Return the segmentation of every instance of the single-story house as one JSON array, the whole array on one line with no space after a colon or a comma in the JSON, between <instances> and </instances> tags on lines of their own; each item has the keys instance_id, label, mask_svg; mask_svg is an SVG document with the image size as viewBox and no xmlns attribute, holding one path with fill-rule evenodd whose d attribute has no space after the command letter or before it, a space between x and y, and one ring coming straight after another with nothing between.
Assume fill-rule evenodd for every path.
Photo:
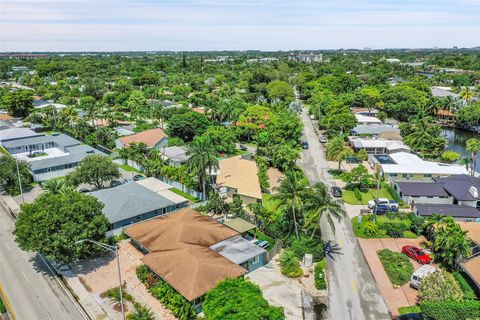
<instances>
[{"instance_id":1,"label":"single-story house","mask_svg":"<svg viewBox=\"0 0 480 320\"><path fill-rule=\"evenodd\" d=\"M159 184L168 186L160 190L153 191L148 185L149 183L155 185L155 178L150 178L146 182L142 180L137 182L129 182L116 187L97 190L88 194L95 197L105 205L103 211L110 223L110 232L132 224L159 216L188 206L188 200L169 190L169 186L158 180Z\"/></svg>"},{"instance_id":2,"label":"single-story house","mask_svg":"<svg viewBox=\"0 0 480 320\"><path fill-rule=\"evenodd\" d=\"M174 166L179 166L184 163L187 162L190 157L191 156L187 155L188 150L186 147L182 146L173 146L171 147L167 147L160 150L162 154L162 158L167 161L169 165Z\"/></svg>"},{"instance_id":3,"label":"single-story house","mask_svg":"<svg viewBox=\"0 0 480 320\"><path fill-rule=\"evenodd\" d=\"M352 129L352 134L355 135L359 135L378 136L383 133L388 132L393 132L400 133L400 131L397 125L381 124L374 124L366 125L358 124L357 126Z\"/></svg>"},{"instance_id":4,"label":"single-story house","mask_svg":"<svg viewBox=\"0 0 480 320\"><path fill-rule=\"evenodd\" d=\"M455 175L447 177L441 178L434 178L434 181L442 186L453 198L453 204L464 205L474 207L480 210L480 177L474 177L467 174L461 175Z\"/></svg>"},{"instance_id":5,"label":"single-story house","mask_svg":"<svg viewBox=\"0 0 480 320\"><path fill-rule=\"evenodd\" d=\"M1 142L3 146L15 159L27 161L33 176L33 180L37 182L45 181L52 178L64 176L75 169L76 166L87 156L93 154L105 154L90 146L81 144L81 142L65 134L54 133L50 135L36 134L35 136Z\"/></svg>"},{"instance_id":6,"label":"single-story house","mask_svg":"<svg viewBox=\"0 0 480 320\"><path fill-rule=\"evenodd\" d=\"M418 203L425 204L453 204L453 197L449 195L445 189L439 184L432 182L410 181L392 181L391 183L393 188L404 202L410 204Z\"/></svg>"},{"instance_id":7,"label":"single-story house","mask_svg":"<svg viewBox=\"0 0 480 320\"><path fill-rule=\"evenodd\" d=\"M382 139L367 139L361 138L357 136L351 136L348 138L350 146L357 152L363 150L370 154L389 154L397 152L410 152L410 148L401 141L390 140Z\"/></svg>"},{"instance_id":8,"label":"single-story house","mask_svg":"<svg viewBox=\"0 0 480 320\"><path fill-rule=\"evenodd\" d=\"M195 306L198 312L202 303L205 293L216 287L217 283L227 278L236 278L245 274L249 271L240 265L251 266L256 268L262 258L257 257L264 255L264 251L250 243L245 243L236 231L190 208L184 209L127 227L123 232L132 239L132 244L145 254L142 260L149 268ZM228 238L233 240L225 242Z\"/></svg>"},{"instance_id":9,"label":"single-story house","mask_svg":"<svg viewBox=\"0 0 480 320\"><path fill-rule=\"evenodd\" d=\"M36 132L30 129L26 128L15 128L9 127L0 131L0 145L2 145L6 142L9 141L22 139L41 136L45 136L44 135L36 133Z\"/></svg>"},{"instance_id":10,"label":"single-story house","mask_svg":"<svg viewBox=\"0 0 480 320\"><path fill-rule=\"evenodd\" d=\"M369 116L365 116L357 113L355 116L359 125L378 125L382 124L382 121L379 119L375 117Z\"/></svg>"},{"instance_id":11,"label":"single-story house","mask_svg":"<svg viewBox=\"0 0 480 320\"><path fill-rule=\"evenodd\" d=\"M426 161L417 156L417 155L405 152L398 152L393 154L373 155L369 155L369 162L372 167L378 167L381 173L387 181L397 180L401 179L406 180L423 180L427 178L444 177L452 175L469 174L463 165L450 165L438 163L430 161Z\"/></svg>"},{"instance_id":12,"label":"single-story house","mask_svg":"<svg viewBox=\"0 0 480 320\"><path fill-rule=\"evenodd\" d=\"M219 161L219 169L216 182L219 193L227 198L227 201L232 201L234 195L238 195L245 205L252 203L260 202L262 199L262 195L260 185L258 178L258 169L256 163L253 161L244 159L240 156L230 157Z\"/></svg>"},{"instance_id":13,"label":"single-story house","mask_svg":"<svg viewBox=\"0 0 480 320\"><path fill-rule=\"evenodd\" d=\"M167 145L168 136L163 130L159 128L154 128L156 129L151 129L127 136L124 136L117 139L115 143L117 148L121 148L126 147L133 143L144 143L150 149L155 149L159 150Z\"/></svg>"},{"instance_id":14,"label":"single-story house","mask_svg":"<svg viewBox=\"0 0 480 320\"><path fill-rule=\"evenodd\" d=\"M360 107L355 107L351 108L352 113L368 117L377 117L379 113L380 112L376 109L371 109Z\"/></svg>"},{"instance_id":15,"label":"single-story house","mask_svg":"<svg viewBox=\"0 0 480 320\"><path fill-rule=\"evenodd\" d=\"M427 217L436 214L450 216L454 218L459 221L475 221L476 219L480 219L480 210L469 206L456 205L450 204L425 204L415 203L413 207L413 211L417 216Z\"/></svg>"}]
</instances>

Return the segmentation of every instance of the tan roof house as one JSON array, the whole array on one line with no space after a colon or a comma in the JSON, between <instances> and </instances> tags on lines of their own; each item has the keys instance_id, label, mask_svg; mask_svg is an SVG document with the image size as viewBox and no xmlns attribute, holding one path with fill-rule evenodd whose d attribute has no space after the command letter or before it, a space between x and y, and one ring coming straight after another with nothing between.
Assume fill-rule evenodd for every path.
<instances>
[{"instance_id":1,"label":"tan roof house","mask_svg":"<svg viewBox=\"0 0 480 320\"><path fill-rule=\"evenodd\" d=\"M239 156L236 156L219 161L219 171L217 177L217 185L220 194L225 195L228 201L232 201L234 195L239 195L244 204L255 203L262 200L262 195L260 185L258 178L258 169L256 164L254 161L243 159Z\"/></svg>"},{"instance_id":2,"label":"tan roof house","mask_svg":"<svg viewBox=\"0 0 480 320\"><path fill-rule=\"evenodd\" d=\"M126 147L133 143L142 143L146 144L148 148L160 150L161 148L166 146L168 140L168 136L163 130L159 128L155 128L137 133L132 135L126 136L121 137L116 140L116 148L121 148Z\"/></svg>"}]
</instances>

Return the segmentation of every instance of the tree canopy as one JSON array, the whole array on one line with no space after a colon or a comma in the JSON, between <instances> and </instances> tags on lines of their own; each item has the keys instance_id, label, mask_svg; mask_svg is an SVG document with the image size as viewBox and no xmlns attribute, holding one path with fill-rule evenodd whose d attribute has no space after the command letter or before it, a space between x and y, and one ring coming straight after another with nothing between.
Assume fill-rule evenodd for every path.
<instances>
[{"instance_id":1,"label":"tree canopy","mask_svg":"<svg viewBox=\"0 0 480 320\"><path fill-rule=\"evenodd\" d=\"M103 188L105 183L112 180L120 177L119 167L114 163L110 157L101 155L89 155L82 160L77 168L68 175L67 180L74 185L78 185L82 183L90 184L99 189Z\"/></svg>"}]
</instances>

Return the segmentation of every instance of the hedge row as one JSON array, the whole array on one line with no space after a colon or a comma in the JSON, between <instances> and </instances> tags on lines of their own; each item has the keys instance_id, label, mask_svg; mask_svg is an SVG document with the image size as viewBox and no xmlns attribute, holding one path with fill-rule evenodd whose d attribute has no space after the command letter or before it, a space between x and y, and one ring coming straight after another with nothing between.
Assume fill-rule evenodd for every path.
<instances>
[{"instance_id":1,"label":"hedge row","mask_svg":"<svg viewBox=\"0 0 480 320\"><path fill-rule=\"evenodd\" d=\"M171 311L174 316L181 320L188 320L197 319L196 313L192 304L176 291L167 283L158 277L145 265L140 265L136 270L137 277L147 288L149 292L167 308Z\"/></svg>"},{"instance_id":2,"label":"hedge row","mask_svg":"<svg viewBox=\"0 0 480 320\"><path fill-rule=\"evenodd\" d=\"M480 319L480 301L472 300L464 300L462 301L456 301L434 302L426 302L421 304L421 310L424 315L430 318L437 320L476 320Z\"/></svg>"}]
</instances>

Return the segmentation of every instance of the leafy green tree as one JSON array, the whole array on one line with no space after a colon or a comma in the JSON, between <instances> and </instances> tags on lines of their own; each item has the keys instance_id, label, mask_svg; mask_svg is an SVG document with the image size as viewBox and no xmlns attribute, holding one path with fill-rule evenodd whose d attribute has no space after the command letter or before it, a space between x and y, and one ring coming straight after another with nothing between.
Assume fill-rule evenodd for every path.
<instances>
[{"instance_id":1,"label":"leafy green tree","mask_svg":"<svg viewBox=\"0 0 480 320\"><path fill-rule=\"evenodd\" d=\"M438 270L435 272L431 273L421 280L419 290L419 301L423 303L424 302L431 302L454 301L461 301L463 297L463 293L458 283L451 274L443 270Z\"/></svg>"},{"instance_id":2,"label":"leafy green tree","mask_svg":"<svg viewBox=\"0 0 480 320\"><path fill-rule=\"evenodd\" d=\"M73 187L68 185L63 177L59 178L57 178L51 179L46 182L44 186L44 189L48 192L55 194L62 194L71 192L75 191Z\"/></svg>"},{"instance_id":3,"label":"leafy green tree","mask_svg":"<svg viewBox=\"0 0 480 320\"><path fill-rule=\"evenodd\" d=\"M206 131L210 124L210 122L206 116L192 111L181 114L176 114L172 116L169 120L169 125L168 129L172 135L178 137L187 142L192 141L195 136L201 135Z\"/></svg>"},{"instance_id":4,"label":"leafy green tree","mask_svg":"<svg viewBox=\"0 0 480 320\"><path fill-rule=\"evenodd\" d=\"M301 269L299 260L293 251L292 251L288 249L284 249L281 254L279 259L280 263L281 269L282 274L290 278L297 278L303 275L303 270Z\"/></svg>"},{"instance_id":5,"label":"leafy green tree","mask_svg":"<svg viewBox=\"0 0 480 320\"><path fill-rule=\"evenodd\" d=\"M381 94L379 90L377 88L373 87L364 87L366 88L362 88L359 92L359 98L362 105L370 111L375 108L378 108L383 107L384 103L381 100Z\"/></svg>"},{"instance_id":6,"label":"leafy green tree","mask_svg":"<svg viewBox=\"0 0 480 320\"><path fill-rule=\"evenodd\" d=\"M350 111L345 112L333 112L324 118L323 122L328 136L331 137L344 134L349 134L352 129L357 125L358 121L354 115Z\"/></svg>"},{"instance_id":7,"label":"leafy green tree","mask_svg":"<svg viewBox=\"0 0 480 320\"><path fill-rule=\"evenodd\" d=\"M470 129L480 126L480 102L476 102L457 111L455 116L456 125L462 128Z\"/></svg>"},{"instance_id":8,"label":"leafy green tree","mask_svg":"<svg viewBox=\"0 0 480 320\"><path fill-rule=\"evenodd\" d=\"M206 319L213 320L242 320L246 319L253 320L280 320L285 319L283 308L271 306L263 296L259 287L251 282L243 278L237 278L235 279L227 279L219 283L216 288L210 291L206 294L203 306L203 310Z\"/></svg>"},{"instance_id":9,"label":"leafy green tree","mask_svg":"<svg viewBox=\"0 0 480 320\"><path fill-rule=\"evenodd\" d=\"M5 189L10 195L14 196L20 194L20 188L17 170L17 161L20 174L20 180L22 187L23 191L27 191L31 189L33 180L27 162L18 160L10 156L4 155L0 157L0 183L1 187Z\"/></svg>"},{"instance_id":10,"label":"leafy green tree","mask_svg":"<svg viewBox=\"0 0 480 320\"><path fill-rule=\"evenodd\" d=\"M191 156L187 162L187 170L191 173L195 173L198 177L201 184L202 190L204 197L206 197L207 187L207 179L211 176L212 170L215 170L219 168L219 163L216 157L217 153L212 144L209 138L201 136L194 139L190 145L187 154Z\"/></svg>"},{"instance_id":11,"label":"leafy green tree","mask_svg":"<svg viewBox=\"0 0 480 320\"><path fill-rule=\"evenodd\" d=\"M472 158L471 175L474 176L475 171L476 167L478 154L480 151L480 139L476 138L471 138L466 141L466 151L471 152Z\"/></svg>"},{"instance_id":12,"label":"leafy green tree","mask_svg":"<svg viewBox=\"0 0 480 320\"><path fill-rule=\"evenodd\" d=\"M289 104L294 101L295 97L294 91L293 90L287 82L276 80L276 81L270 82L267 86L267 93L269 98L272 102L277 100L283 102L288 105Z\"/></svg>"},{"instance_id":13,"label":"leafy green tree","mask_svg":"<svg viewBox=\"0 0 480 320\"><path fill-rule=\"evenodd\" d=\"M236 150L235 146L236 138L235 132L233 131L231 127L217 126L210 126L205 132L202 136L206 136L211 142L213 146L218 153L233 154Z\"/></svg>"},{"instance_id":14,"label":"leafy green tree","mask_svg":"<svg viewBox=\"0 0 480 320\"><path fill-rule=\"evenodd\" d=\"M366 150L365 149L361 149L357 154L357 158L362 161L367 161L369 156Z\"/></svg>"},{"instance_id":15,"label":"leafy green tree","mask_svg":"<svg viewBox=\"0 0 480 320\"><path fill-rule=\"evenodd\" d=\"M87 118L91 120L91 119L95 118L96 115L98 110L96 108L96 101L94 97L90 96L84 96L79 99L79 106L86 112Z\"/></svg>"},{"instance_id":16,"label":"leafy green tree","mask_svg":"<svg viewBox=\"0 0 480 320\"><path fill-rule=\"evenodd\" d=\"M454 151L451 151L449 150L442 153L441 157L444 162L451 163L455 163L460 158L460 154Z\"/></svg>"},{"instance_id":17,"label":"leafy green tree","mask_svg":"<svg viewBox=\"0 0 480 320\"><path fill-rule=\"evenodd\" d=\"M389 115L402 121L407 121L410 116L415 115L424 110L429 102L428 93L415 88L409 83L402 83L387 88L382 94L382 99L385 104L383 108Z\"/></svg>"},{"instance_id":18,"label":"leafy green tree","mask_svg":"<svg viewBox=\"0 0 480 320\"><path fill-rule=\"evenodd\" d=\"M95 197L85 195L78 192L56 193L47 192L38 197L34 203L22 205L20 215L15 227L15 240L23 250L38 252L58 262L70 263L99 253L98 247L87 243L80 245L74 243L85 238L101 242L105 241L105 234L109 228L109 222L102 212L103 206Z\"/></svg>"},{"instance_id":19,"label":"leafy green tree","mask_svg":"<svg viewBox=\"0 0 480 320\"><path fill-rule=\"evenodd\" d=\"M15 91L9 91L1 97L0 102L0 106L7 109L9 114L15 117L25 117L29 115L33 110L33 96L31 91L27 90L19 90Z\"/></svg>"},{"instance_id":20,"label":"leafy green tree","mask_svg":"<svg viewBox=\"0 0 480 320\"><path fill-rule=\"evenodd\" d=\"M78 167L67 176L67 181L74 185L78 185L82 183L86 183L95 186L95 188L99 189L103 188L105 183L120 177L119 167L114 163L110 157L101 155L97 155L93 154L86 157L81 161Z\"/></svg>"},{"instance_id":21,"label":"leafy green tree","mask_svg":"<svg viewBox=\"0 0 480 320\"><path fill-rule=\"evenodd\" d=\"M341 206L334 200L332 198L325 184L321 183L318 183L307 190L305 197L305 225L308 231L312 229L311 238L314 237L317 230L320 226L322 216L326 215L326 218L333 230L335 230L333 219L333 217L339 219L344 217L345 213Z\"/></svg>"},{"instance_id":22,"label":"leafy green tree","mask_svg":"<svg viewBox=\"0 0 480 320\"><path fill-rule=\"evenodd\" d=\"M349 189L353 189L358 188L361 190L366 190L370 184L370 183L372 179L371 175L368 173L368 169L364 166L363 165L359 165L354 168L348 173L346 175L347 188Z\"/></svg>"},{"instance_id":23,"label":"leafy green tree","mask_svg":"<svg viewBox=\"0 0 480 320\"><path fill-rule=\"evenodd\" d=\"M462 230L462 228L455 221L452 217L448 216L441 220L434 232L434 236L433 247L436 257L443 261L449 268L455 269L457 260L460 256L467 257L471 254L470 245L467 235L467 232Z\"/></svg>"}]
</instances>

